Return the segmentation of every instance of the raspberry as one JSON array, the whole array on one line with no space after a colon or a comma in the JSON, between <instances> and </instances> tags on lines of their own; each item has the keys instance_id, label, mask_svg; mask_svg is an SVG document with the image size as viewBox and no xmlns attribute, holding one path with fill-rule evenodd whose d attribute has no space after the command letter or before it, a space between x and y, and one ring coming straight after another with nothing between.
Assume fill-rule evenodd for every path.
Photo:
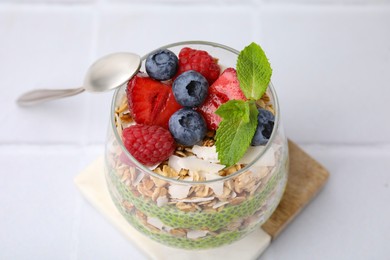
<instances>
[{"instance_id":1,"label":"raspberry","mask_svg":"<svg viewBox=\"0 0 390 260\"><path fill-rule=\"evenodd\" d=\"M186 71L190 70L194 70L198 72L204 76L207 80L210 86L219 76L220 72L220 68L218 64L216 59L215 59L205 51L201 50L197 50L186 47L180 51L179 56L179 67L178 71L176 75L177 76Z\"/></svg>"},{"instance_id":2,"label":"raspberry","mask_svg":"<svg viewBox=\"0 0 390 260\"><path fill-rule=\"evenodd\" d=\"M163 161L173 154L173 152L175 149L175 143L173 138L169 131L159 126L153 125L140 125L133 125L123 130L123 142L126 148L133 157L143 164L149 166L157 164Z\"/></svg>"}]
</instances>

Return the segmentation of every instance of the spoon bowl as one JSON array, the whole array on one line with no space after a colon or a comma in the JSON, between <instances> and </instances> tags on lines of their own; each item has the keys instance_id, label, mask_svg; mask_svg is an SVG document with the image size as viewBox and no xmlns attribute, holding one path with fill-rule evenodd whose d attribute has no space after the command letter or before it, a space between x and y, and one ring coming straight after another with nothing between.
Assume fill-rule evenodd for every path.
<instances>
[{"instance_id":1,"label":"spoon bowl","mask_svg":"<svg viewBox=\"0 0 390 260\"><path fill-rule=\"evenodd\" d=\"M91 65L87 72L85 77L83 86L87 91L94 92L102 92L114 89L122 85L126 82L139 71L141 64L141 58L137 54L122 52L110 54L101 58Z\"/></svg>"}]
</instances>

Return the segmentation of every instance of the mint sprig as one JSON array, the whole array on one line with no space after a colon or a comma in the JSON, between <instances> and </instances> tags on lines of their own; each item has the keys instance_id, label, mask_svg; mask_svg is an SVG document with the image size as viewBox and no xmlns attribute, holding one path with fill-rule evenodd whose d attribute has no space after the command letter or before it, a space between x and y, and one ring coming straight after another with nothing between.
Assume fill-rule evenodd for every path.
<instances>
[{"instance_id":1,"label":"mint sprig","mask_svg":"<svg viewBox=\"0 0 390 260\"><path fill-rule=\"evenodd\" d=\"M241 51L238 57L236 66L237 72L237 76L240 83L240 87L244 94L248 99L253 99L257 100L264 94L270 81L272 73L272 69L264 52L260 46L256 43L252 43Z\"/></svg>"},{"instance_id":2,"label":"mint sprig","mask_svg":"<svg viewBox=\"0 0 390 260\"><path fill-rule=\"evenodd\" d=\"M223 118L216 132L216 149L218 153L218 158L222 164L229 166L233 165L241 159L250 145L256 130L258 122L257 117L258 111L254 100L260 99L267 89L272 74L272 70L265 53L257 43L252 43L243 49L240 53L237 60L237 76L240 83L240 88L248 100L247 101L239 100L231 100L220 106L215 113Z\"/></svg>"}]
</instances>

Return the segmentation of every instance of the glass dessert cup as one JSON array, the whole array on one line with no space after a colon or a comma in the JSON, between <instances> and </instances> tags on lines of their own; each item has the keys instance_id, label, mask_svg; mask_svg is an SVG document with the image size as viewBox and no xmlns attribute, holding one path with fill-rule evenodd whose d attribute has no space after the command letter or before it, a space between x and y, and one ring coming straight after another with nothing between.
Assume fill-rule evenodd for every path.
<instances>
[{"instance_id":1,"label":"glass dessert cup","mask_svg":"<svg viewBox=\"0 0 390 260\"><path fill-rule=\"evenodd\" d=\"M224 170L226 174L200 181L190 180L181 180L169 177L169 170L157 173L135 160L123 145L119 123L120 119L117 114L126 94L124 85L114 93L111 110L110 121L106 143L105 160L105 175L109 192L116 207L130 225L148 237L163 244L174 247L188 249L203 249L217 247L231 243L242 238L263 224L271 215L279 203L282 196L287 182L288 170L288 147L281 123L278 103L276 93L271 83L266 91L275 114L275 122L273 131L268 143L264 146L250 147L245 157L248 161L241 167L231 167ZM223 45L207 42L194 41L176 43L161 47L169 49L178 55L183 46L207 51L210 55L218 59L219 64L223 66L221 70L228 67L235 67L238 51ZM147 54L142 59L143 63L141 71L145 71L144 64Z\"/></svg>"}]
</instances>

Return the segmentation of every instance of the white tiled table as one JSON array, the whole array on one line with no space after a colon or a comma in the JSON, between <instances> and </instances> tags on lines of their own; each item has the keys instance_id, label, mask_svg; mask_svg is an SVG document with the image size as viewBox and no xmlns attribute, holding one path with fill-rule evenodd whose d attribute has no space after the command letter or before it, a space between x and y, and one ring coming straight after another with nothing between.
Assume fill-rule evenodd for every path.
<instances>
[{"instance_id":1,"label":"white tiled table","mask_svg":"<svg viewBox=\"0 0 390 260\"><path fill-rule=\"evenodd\" d=\"M127 50L142 54L161 45L176 41L196 39L219 42L240 49L252 41L260 43L266 51L274 69L273 81L280 98L284 123L288 136L329 169L332 177L322 192L263 254L262 259L390 259L390 122L388 114L390 110L390 1L348 1L322 0L320 4L307 0L289 2L281 0L247 1L220 0L206 1L187 0L182 2L165 0L132 1L56 0L14 1L0 0L0 165L0 259L146 259L112 225L83 199L73 184L73 178L103 151L112 93L83 95L29 108L18 108L14 102L18 95L33 88L57 88L76 87L82 82L84 73L90 63L106 53Z\"/></svg>"}]
</instances>

